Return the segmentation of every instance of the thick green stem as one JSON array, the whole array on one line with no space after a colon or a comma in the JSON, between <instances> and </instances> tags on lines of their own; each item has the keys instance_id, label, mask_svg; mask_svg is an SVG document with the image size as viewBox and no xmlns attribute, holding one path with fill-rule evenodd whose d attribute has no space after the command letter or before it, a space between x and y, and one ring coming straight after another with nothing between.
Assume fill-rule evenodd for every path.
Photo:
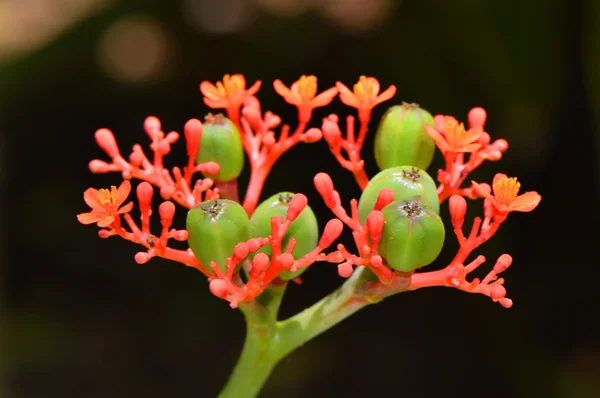
<instances>
[{"instance_id":1,"label":"thick green stem","mask_svg":"<svg viewBox=\"0 0 600 398\"><path fill-rule=\"evenodd\" d=\"M277 364L278 360L273 354L272 345L274 334L272 328L249 324L248 326L246 338L241 355L227 383L219 395L220 398L249 398L256 397L267 380L273 368Z\"/></svg>"},{"instance_id":2,"label":"thick green stem","mask_svg":"<svg viewBox=\"0 0 600 398\"><path fill-rule=\"evenodd\" d=\"M410 276L396 278L391 285L382 285L369 269L361 267L337 290L305 310L284 321L277 322L277 314L285 288L285 284L271 286L252 303L241 305L240 308L244 313L248 325L246 341L240 359L220 396L222 398L234 397L238 398L255 397L260 391L275 365L282 359L298 347L327 330L367 305L379 302L389 295L409 290L411 280Z\"/></svg>"},{"instance_id":3,"label":"thick green stem","mask_svg":"<svg viewBox=\"0 0 600 398\"><path fill-rule=\"evenodd\" d=\"M322 333L366 306L381 301L385 296L371 293L369 287L373 282L373 274L367 269L361 267L341 286L335 291L305 310L286 320L278 323L277 332L280 337L280 344L278 348L279 355L283 357L308 341Z\"/></svg>"},{"instance_id":4,"label":"thick green stem","mask_svg":"<svg viewBox=\"0 0 600 398\"><path fill-rule=\"evenodd\" d=\"M239 359L227 383L219 395L220 398L249 398L256 397L265 383L274 367L280 359L276 354L275 346L277 329L276 331L277 314L287 285L286 283L273 283L255 300L249 303L241 304L239 308L243 312L247 324L246 339Z\"/></svg>"}]
</instances>

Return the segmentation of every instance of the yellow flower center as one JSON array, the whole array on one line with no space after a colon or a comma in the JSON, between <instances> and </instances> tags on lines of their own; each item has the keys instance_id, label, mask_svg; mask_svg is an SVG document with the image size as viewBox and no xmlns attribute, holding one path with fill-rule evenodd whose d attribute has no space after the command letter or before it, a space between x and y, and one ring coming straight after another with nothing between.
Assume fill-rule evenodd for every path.
<instances>
[{"instance_id":1,"label":"yellow flower center","mask_svg":"<svg viewBox=\"0 0 600 398\"><path fill-rule=\"evenodd\" d=\"M299 95L304 99L312 99L315 97L317 90L317 78L313 75L308 76L302 75L298 82Z\"/></svg>"},{"instance_id":2,"label":"yellow flower center","mask_svg":"<svg viewBox=\"0 0 600 398\"><path fill-rule=\"evenodd\" d=\"M520 187L521 186L516 177L509 178L505 177L496 182L493 186L494 193L496 200L499 204L508 205L517 197Z\"/></svg>"},{"instance_id":3,"label":"yellow flower center","mask_svg":"<svg viewBox=\"0 0 600 398\"><path fill-rule=\"evenodd\" d=\"M359 82L354 85L354 92L355 96L359 99L365 99L375 97L377 93L374 92L374 88L373 79L368 78L365 76L360 76Z\"/></svg>"},{"instance_id":4,"label":"yellow flower center","mask_svg":"<svg viewBox=\"0 0 600 398\"><path fill-rule=\"evenodd\" d=\"M466 133L463 123L458 123L458 121L452 119L447 121L444 132L447 144L454 149L461 144Z\"/></svg>"},{"instance_id":5,"label":"yellow flower center","mask_svg":"<svg viewBox=\"0 0 600 398\"><path fill-rule=\"evenodd\" d=\"M223 82L217 82L217 88L220 94L224 97L231 97L239 91L245 89L245 85L243 79L239 76L236 75L232 76L226 74L223 79Z\"/></svg>"},{"instance_id":6,"label":"yellow flower center","mask_svg":"<svg viewBox=\"0 0 600 398\"><path fill-rule=\"evenodd\" d=\"M117 190L116 186L111 186L111 189L100 189L98 192L98 197L100 202L103 206L107 206L112 207L116 204L117 196Z\"/></svg>"}]
</instances>

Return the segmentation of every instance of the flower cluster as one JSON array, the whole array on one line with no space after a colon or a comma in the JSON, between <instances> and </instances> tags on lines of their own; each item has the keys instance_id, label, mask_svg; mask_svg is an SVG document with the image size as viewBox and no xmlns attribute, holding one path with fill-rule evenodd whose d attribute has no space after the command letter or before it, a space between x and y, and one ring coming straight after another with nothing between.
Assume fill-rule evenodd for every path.
<instances>
[{"instance_id":1,"label":"flower cluster","mask_svg":"<svg viewBox=\"0 0 600 398\"><path fill-rule=\"evenodd\" d=\"M509 146L504 139L492 140L484 128L487 113L481 108L473 108L468 115L468 130L452 116L438 115L432 118L415 104L393 107L384 119L377 133L382 143L378 155L383 177L375 176L370 180L365 171L361 151L368 132L372 108L396 95L396 88L392 85L380 93L380 85L376 78L361 76L352 91L341 82L319 93L316 76L303 76L289 87L279 80L273 81L274 90L298 111L298 123L293 129L272 112L264 112L256 95L261 86L260 80L247 89L244 75L225 75L222 82L199 84L205 104L212 109L224 109L225 115L207 117L204 123L197 119L189 120L183 127L188 157L186 166L167 169L162 160L181 136L176 132L165 133L157 117L147 117L144 128L151 141L152 160L146 156L140 145L135 145L127 160L122 156L112 132L107 129L99 129L94 137L111 161L93 160L89 166L93 173L120 172L124 180L119 188L85 190L84 199L92 210L77 217L82 224L98 224L102 238L116 235L143 246L145 250L136 254L135 259L140 265L157 256L197 268L208 278L210 291L234 306L257 299L270 285L285 284L284 272L295 273L317 262L334 263L341 277L349 278L358 267L367 267L378 279L367 286L376 294L396 289L413 290L430 286L449 286L468 292L484 294L505 307L513 305L498 275L513 263L509 254L502 254L484 279L467 280L468 275L486 261L481 254L469 262L468 258L476 248L492 237L511 212L529 212L539 204L541 196L533 191L518 195L520 184L516 179L497 173L491 185L476 182L463 186L469 174L486 160L498 161ZM266 178L279 157L298 143L317 143L323 137L340 165L352 172L363 193L362 198L350 200L350 212L344 208L341 197L328 173L319 173L314 178L315 187L333 214L311 250L294 256L294 248L306 237L288 236L293 224L308 207L306 196L298 192L282 203L283 213L270 217L270 232L261 236L245 235L233 244L223 266L210 259L203 263L192 249L180 250L168 247L169 239L187 241L194 229L171 229L176 203L187 209L201 210L207 233L222 220L220 200L232 200L243 207L245 220L225 220L232 225L247 225L259 203ZM449 199L451 222L460 247L453 260L443 269L425 272L419 269L431 261L424 261L423 252L432 248L419 245L396 266L390 257L397 251L390 248L391 216L419 224L424 231L441 231L440 248L443 241L443 224L438 224L439 204ZM355 133L355 116L346 116L345 135L341 130L338 115L332 114L323 119L320 128L309 126L314 108L325 107L338 96L343 103L356 109L360 126ZM437 172L437 187L424 170L434 156L396 147L397 140L417 143L424 148L438 148L445 160L445 168ZM245 196L241 201L237 193L237 171L231 172L233 163L239 162L235 150L238 140L250 162L250 177ZM467 236L463 232L467 203L466 199L483 199L483 217L476 217ZM154 187L158 188L163 201L158 207L162 230L157 236L150 232ZM133 202L123 206L130 192L132 179L142 180L136 189L141 218L139 226L131 217ZM339 243L332 251L327 252L345 228L350 229L356 248L352 250ZM227 153L212 153L202 145L210 140L211 146L226 145ZM405 233L394 238L418 245ZM123 228L122 217L128 228Z\"/></svg>"}]
</instances>

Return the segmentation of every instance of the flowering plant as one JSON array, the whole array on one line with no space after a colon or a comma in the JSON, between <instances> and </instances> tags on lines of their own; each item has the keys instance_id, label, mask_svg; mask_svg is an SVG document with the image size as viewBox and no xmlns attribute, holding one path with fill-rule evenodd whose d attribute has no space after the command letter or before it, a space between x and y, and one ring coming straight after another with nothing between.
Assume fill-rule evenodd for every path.
<instances>
[{"instance_id":1,"label":"flowering plant","mask_svg":"<svg viewBox=\"0 0 600 398\"><path fill-rule=\"evenodd\" d=\"M498 276L513 263L510 254L501 255L483 279L467 277L486 261L483 255L467 260L473 251L493 236L511 212L531 212L542 199L535 191L518 195L520 184L516 178L497 173L492 183L466 183L469 173L486 161L499 161L509 145L502 139L493 140L485 130L486 111L476 106L468 114L468 128L449 115L433 116L415 104L393 105L383 117L375 135L375 156L381 172L369 180L361 156L373 107L394 97L396 89L393 85L381 92L378 80L363 75L351 90L340 82L318 94L316 76L303 76L289 87L275 79L273 89L299 112L295 130L270 111L263 112L256 95L262 85L260 81L247 88L244 76L237 74L216 83L203 82L199 85L207 107L225 110L225 114L209 114L204 121L190 119L183 128L188 158L186 166L167 169L162 162L180 136L177 132L165 133L158 118L149 116L143 126L151 141L152 160L146 156L140 145L135 145L127 160L123 156L110 129L98 129L95 139L111 161L93 160L88 164L93 173L121 172L123 181L118 188L85 190L84 199L92 211L77 215L82 224L98 224L100 237L119 236L144 247L134 258L141 265L158 256L196 268L207 278L210 292L242 312L247 322L246 342L238 362L220 397L256 397L274 367L283 357L360 309L395 294L432 286L444 286L485 295L507 308L513 306L504 289L504 279ZM314 175L314 186L333 215L319 234L318 222L303 193L281 192L261 201L264 182L279 157L298 143L316 143L323 138L340 164L352 173L363 192L359 200L351 199L347 208L328 173ZM278 320L278 311L289 280L301 284L300 274L318 261L336 264L339 275L347 280L334 292L291 318ZM458 252L446 267L432 271L421 271L438 257L445 239L445 227L439 215L441 203L448 200L451 224L459 244ZM326 106L336 97L358 112L358 133L355 116L347 116L344 127L335 113L324 118L320 128L309 127L313 109ZM475 217L468 235L463 232L467 207L467 199L483 201L483 217ZM162 230L156 235L149 230L155 188L163 199L158 208ZM238 195L238 179L244 163L244 151L250 163L250 179L243 200ZM131 191L131 180L142 180L135 189L141 217L138 224L131 215L132 201L124 205ZM426 172L438 147L446 164L437 173L437 184ZM186 228L172 228L177 204L188 210ZM346 227L352 232L355 249L334 243ZM189 249L181 250L170 247L169 240L187 241Z\"/></svg>"}]
</instances>

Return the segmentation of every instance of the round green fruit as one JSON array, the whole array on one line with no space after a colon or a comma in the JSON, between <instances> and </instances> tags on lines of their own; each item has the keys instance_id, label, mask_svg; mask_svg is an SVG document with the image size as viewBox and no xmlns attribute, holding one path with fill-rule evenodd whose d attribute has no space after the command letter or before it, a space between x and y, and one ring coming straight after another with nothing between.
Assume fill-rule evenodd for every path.
<instances>
[{"instance_id":1,"label":"round green fruit","mask_svg":"<svg viewBox=\"0 0 600 398\"><path fill-rule=\"evenodd\" d=\"M244 162L244 153L240 135L238 130L234 123L229 119L221 114L214 115L210 114L205 118L202 132L199 151L196 158L197 163L201 163L213 161L219 164L220 168L216 174L212 174L204 173L204 176L220 181L226 182L237 178L240 174L243 168Z\"/></svg>"},{"instance_id":2,"label":"round green fruit","mask_svg":"<svg viewBox=\"0 0 600 398\"><path fill-rule=\"evenodd\" d=\"M398 166L411 165L424 169L428 168L432 161L436 146L434 140L427 135L424 128L424 124L434 125L433 118L431 114L416 104L403 103L402 105L393 106L385 113L380 122L375 136L374 147L375 157L378 167L382 170Z\"/></svg>"},{"instance_id":3,"label":"round green fruit","mask_svg":"<svg viewBox=\"0 0 600 398\"><path fill-rule=\"evenodd\" d=\"M241 205L234 201L223 199L217 199L203 202L191 208L187 215L186 226L188 233L188 244L195 256L210 270L210 261L215 261L222 271L226 272L226 259L232 256L235 245L241 242L245 242L250 239L250 228L247 214Z\"/></svg>"},{"instance_id":4,"label":"round green fruit","mask_svg":"<svg viewBox=\"0 0 600 398\"><path fill-rule=\"evenodd\" d=\"M382 209L385 222L378 251L389 267L402 272L410 272L427 265L434 261L441 252L445 237L445 229L442 220L434 210L419 198L409 201L394 201Z\"/></svg>"},{"instance_id":5,"label":"round green fruit","mask_svg":"<svg viewBox=\"0 0 600 398\"><path fill-rule=\"evenodd\" d=\"M411 166L399 166L381 171L372 178L363 192L360 198L358 207L360 220L364 223L368 214L372 211L380 191L385 188L391 188L394 192L394 201L411 200L418 195L437 213L439 213L439 202L437 194L437 187L433 179L424 170Z\"/></svg>"},{"instance_id":6,"label":"round green fruit","mask_svg":"<svg viewBox=\"0 0 600 398\"><path fill-rule=\"evenodd\" d=\"M297 259L312 251L318 244L319 232L317 220L311 208L307 205L304 209L290 225L284 236L282 243L282 251L285 250L289 242L290 238L294 237L297 240L292 255ZM263 201L255 210L250 220L251 234L253 238L258 237L264 238L271 234L271 217L279 215L285 220L286 213L294 193L288 192L281 192ZM290 280L298 276L308 268L302 268L295 272L284 271L279 274L279 278L283 280ZM254 254L263 252L270 256L272 253L272 249L270 245L266 245Z\"/></svg>"}]
</instances>

